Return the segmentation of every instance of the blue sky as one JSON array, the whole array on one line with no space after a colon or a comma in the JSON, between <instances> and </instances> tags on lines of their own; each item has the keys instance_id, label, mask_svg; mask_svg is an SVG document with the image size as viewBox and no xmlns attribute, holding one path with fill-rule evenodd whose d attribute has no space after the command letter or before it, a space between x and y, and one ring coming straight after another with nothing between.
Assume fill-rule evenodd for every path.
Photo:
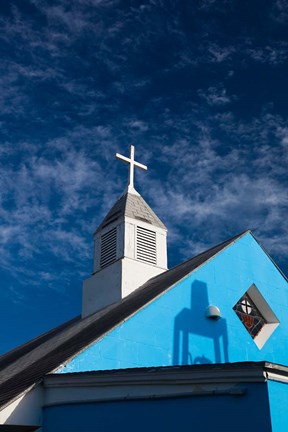
<instances>
[{"instance_id":1,"label":"blue sky","mask_svg":"<svg viewBox=\"0 0 288 432\"><path fill-rule=\"evenodd\" d=\"M0 4L0 81L1 85L0 100L0 314L1 326L0 353L5 351L80 313L82 282L92 271L92 233L123 190L127 179L127 166L113 158L117 151L128 156L130 143L136 146L136 160L149 166L148 172L136 172L136 187L169 229L169 263L170 267L246 229L250 228L280 266L287 274L288 230L287 214L288 202L288 128L287 124L288 0L184 0L123 1L119 0L14 0Z\"/></svg>"}]
</instances>

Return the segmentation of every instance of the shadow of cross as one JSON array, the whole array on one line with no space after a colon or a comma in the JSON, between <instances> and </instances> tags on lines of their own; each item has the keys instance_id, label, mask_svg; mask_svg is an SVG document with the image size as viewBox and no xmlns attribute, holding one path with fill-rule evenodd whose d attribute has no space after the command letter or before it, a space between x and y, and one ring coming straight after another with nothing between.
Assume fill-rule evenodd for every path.
<instances>
[{"instance_id":1,"label":"shadow of cross","mask_svg":"<svg viewBox=\"0 0 288 432\"><path fill-rule=\"evenodd\" d=\"M214 363L229 362L228 349L228 340L226 320L222 318L215 320L208 319L205 315L206 309L209 305L207 284L196 279L191 286L191 308L183 308L175 318L174 324L173 365L182 364L209 363L216 362ZM207 343L207 351L198 356L193 358L193 353L189 353L189 339L193 341L193 335L196 335L211 339L214 347L214 361L210 358L213 354L209 348Z\"/></svg>"}]
</instances>

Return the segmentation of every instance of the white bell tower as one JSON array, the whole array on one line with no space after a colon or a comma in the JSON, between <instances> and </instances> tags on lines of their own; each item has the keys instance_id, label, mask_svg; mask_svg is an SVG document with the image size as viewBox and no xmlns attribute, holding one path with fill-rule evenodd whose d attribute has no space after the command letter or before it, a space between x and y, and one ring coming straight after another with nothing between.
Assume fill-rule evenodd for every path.
<instances>
[{"instance_id":1,"label":"white bell tower","mask_svg":"<svg viewBox=\"0 0 288 432\"><path fill-rule=\"evenodd\" d=\"M100 310L111 304L119 301L153 277L167 270L167 229L149 206L134 188L134 166L146 170L146 166L134 161L134 146L130 147L130 159L117 153L116 157L130 164L128 186L101 223L94 234L94 255L93 274L83 282L82 318Z\"/></svg>"}]
</instances>

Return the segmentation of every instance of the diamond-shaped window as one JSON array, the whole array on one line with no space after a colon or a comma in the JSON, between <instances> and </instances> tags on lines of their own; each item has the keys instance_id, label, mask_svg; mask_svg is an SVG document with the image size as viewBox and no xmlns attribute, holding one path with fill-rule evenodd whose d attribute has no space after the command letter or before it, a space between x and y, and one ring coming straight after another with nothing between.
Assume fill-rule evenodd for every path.
<instances>
[{"instance_id":1,"label":"diamond-shaped window","mask_svg":"<svg viewBox=\"0 0 288 432\"><path fill-rule=\"evenodd\" d=\"M233 308L239 318L255 342L259 349L261 349L279 324L279 321L268 304L255 285L253 284L243 296L238 301Z\"/></svg>"}]
</instances>

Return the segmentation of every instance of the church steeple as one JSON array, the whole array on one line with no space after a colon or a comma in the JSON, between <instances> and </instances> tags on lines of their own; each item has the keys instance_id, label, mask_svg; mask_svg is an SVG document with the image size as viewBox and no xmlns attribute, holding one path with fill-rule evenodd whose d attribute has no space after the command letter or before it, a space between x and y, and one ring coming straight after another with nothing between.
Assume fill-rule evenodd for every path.
<instances>
[{"instance_id":1,"label":"church steeple","mask_svg":"<svg viewBox=\"0 0 288 432\"><path fill-rule=\"evenodd\" d=\"M146 170L146 166L134 160L134 146L130 148L130 159L117 153L116 157L130 164L128 186L113 206L94 233L94 254L93 273L91 277L84 281L83 288L83 297L82 316L84 317L122 299L151 278L167 270L167 230L165 226L149 206L134 188L134 166Z\"/></svg>"}]
</instances>

